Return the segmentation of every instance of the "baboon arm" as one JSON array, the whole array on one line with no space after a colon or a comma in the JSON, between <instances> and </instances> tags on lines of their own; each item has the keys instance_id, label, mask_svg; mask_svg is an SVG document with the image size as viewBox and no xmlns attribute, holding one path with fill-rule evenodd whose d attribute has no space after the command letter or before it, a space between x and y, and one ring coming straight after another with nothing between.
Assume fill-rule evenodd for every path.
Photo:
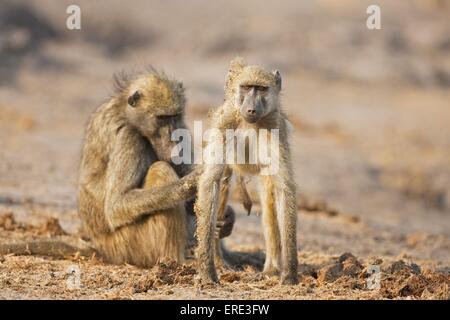
<instances>
[{"instance_id":1,"label":"baboon arm","mask_svg":"<svg viewBox=\"0 0 450 320\"><path fill-rule=\"evenodd\" d=\"M110 226L113 230L124 225L132 223L138 220L143 216L161 210L172 208L180 202L189 199L195 195L198 171L194 170L189 174L178 181L162 186L158 186L142 189L141 185L147 170L148 164L141 160L144 150L140 150L139 146L135 146L119 152L113 152L109 165L106 190L105 205L105 213Z\"/></svg>"},{"instance_id":2,"label":"baboon arm","mask_svg":"<svg viewBox=\"0 0 450 320\"><path fill-rule=\"evenodd\" d=\"M110 202L106 208L106 213L109 219L111 225L114 229L133 222L147 214L151 214L157 211L172 208L179 202L189 199L193 194L189 187L191 174L182 179L178 182L164 186L158 187L154 187L147 189L133 189L123 192L114 194L110 196Z\"/></svg>"},{"instance_id":3,"label":"baboon arm","mask_svg":"<svg viewBox=\"0 0 450 320\"><path fill-rule=\"evenodd\" d=\"M229 190L230 180L232 176L233 173L231 168L227 166L225 166L223 174L221 180L219 195L219 201L217 217L219 221L224 220L224 217L227 203L229 196Z\"/></svg>"}]
</instances>

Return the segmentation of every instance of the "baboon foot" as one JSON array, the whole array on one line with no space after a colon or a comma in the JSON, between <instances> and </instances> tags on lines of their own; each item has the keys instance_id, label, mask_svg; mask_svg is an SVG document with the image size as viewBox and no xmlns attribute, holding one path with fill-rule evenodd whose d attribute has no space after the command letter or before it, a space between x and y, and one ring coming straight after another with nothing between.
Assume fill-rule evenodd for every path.
<instances>
[{"instance_id":1,"label":"baboon foot","mask_svg":"<svg viewBox=\"0 0 450 320\"><path fill-rule=\"evenodd\" d=\"M215 265L217 269L230 271L234 271L238 269L236 266L234 266L226 261L222 258L220 257L216 257L215 261Z\"/></svg>"},{"instance_id":2,"label":"baboon foot","mask_svg":"<svg viewBox=\"0 0 450 320\"><path fill-rule=\"evenodd\" d=\"M295 274L288 273L290 274L285 274L283 273L281 277L281 284L286 285L294 285L298 284L299 280L298 281L298 276L295 272Z\"/></svg>"},{"instance_id":3,"label":"baboon foot","mask_svg":"<svg viewBox=\"0 0 450 320\"><path fill-rule=\"evenodd\" d=\"M197 285L202 286L214 285L219 283L219 280L216 272L201 272L197 275L196 280Z\"/></svg>"},{"instance_id":4,"label":"baboon foot","mask_svg":"<svg viewBox=\"0 0 450 320\"><path fill-rule=\"evenodd\" d=\"M262 273L267 276L276 276L280 274L280 272L279 268L273 265L265 265Z\"/></svg>"}]
</instances>

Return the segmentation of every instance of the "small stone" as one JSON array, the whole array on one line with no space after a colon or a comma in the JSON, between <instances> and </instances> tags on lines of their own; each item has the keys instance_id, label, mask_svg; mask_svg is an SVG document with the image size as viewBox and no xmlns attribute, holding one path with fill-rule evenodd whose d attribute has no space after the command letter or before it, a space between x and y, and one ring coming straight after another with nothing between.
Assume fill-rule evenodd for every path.
<instances>
[{"instance_id":1,"label":"small stone","mask_svg":"<svg viewBox=\"0 0 450 320\"><path fill-rule=\"evenodd\" d=\"M340 277L343 273L343 267L341 263L334 263L336 264L329 265L322 268L318 271L318 277L317 279L320 283L333 282Z\"/></svg>"},{"instance_id":2,"label":"small stone","mask_svg":"<svg viewBox=\"0 0 450 320\"><path fill-rule=\"evenodd\" d=\"M402 260L401 260L393 262L389 267L388 265L387 272L388 272L393 274L406 271L414 274L418 275L422 272L420 268L417 264L413 263L409 265Z\"/></svg>"},{"instance_id":3,"label":"small stone","mask_svg":"<svg viewBox=\"0 0 450 320\"><path fill-rule=\"evenodd\" d=\"M372 265L381 265L383 263L383 259L375 257L376 258L372 258L369 260L369 264Z\"/></svg>"},{"instance_id":4,"label":"small stone","mask_svg":"<svg viewBox=\"0 0 450 320\"><path fill-rule=\"evenodd\" d=\"M421 297L421 299L428 300L434 300L435 298L435 296L427 289L426 289L422 292Z\"/></svg>"},{"instance_id":5,"label":"small stone","mask_svg":"<svg viewBox=\"0 0 450 320\"><path fill-rule=\"evenodd\" d=\"M387 271L387 272L392 273L392 274L397 273L404 270L408 270L409 269L408 267L403 260L393 262L391 265L388 266Z\"/></svg>"},{"instance_id":6,"label":"small stone","mask_svg":"<svg viewBox=\"0 0 450 320\"><path fill-rule=\"evenodd\" d=\"M8 213L0 215L0 227L7 231L12 231L15 229L16 223L14 216L12 212L8 212Z\"/></svg>"},{"instance_id":7,"label":"small stone","mask_svg":"<svg viewBox=\"0 0 450 320\"><path fill-rule=\"evenodd\" d=\"M417 264L413 263L410 266L410 267L413 272L413 273L417 274L417 275L421 273L421 269Z\"/></svg>"},{"instance_id":8,"label":"small stone","mask_svg":"<svg viewBox=\"0 0 450 320\"><path fill-rule=\"evenodd\" d=\"M420 297L425 289L427 285L427 281L422 277L417 275L413 275L408 279L406 283L399 291L399 295L404 297L409 296L413 296Z\"/></svg>"},{"instance_id":9,"label":"small stone","mask_svg":"<svg viewBox=\"0 0 450 320\"><path fill-rule=\"evenodd\" d=\"M363 268L363 267L357 260L351 261L352 260L347 260L342 264L343 266L343 270L345 275L352 277L354 277L358 276L361 272Z\"/></svg>"},{"instance_id":10,"label":"small stone","mask_svg":"<svg viewBox=\"0 0 450 320\"><path fill-rule=\"evenodd\" d=\"M338 261L341 263L345 261L350 259L352 260L356 260L356 258L353 254L349 252L345 252L345 253L340 256L339 255Z\"/></svg>"},{"instance_id":11,"label":"small stone","mask_svg":"<svg viewBox=\"0 0 450 320\"><path fill-rule=\"evenodd\" d=\"M52 218L48 218L46 222L40 227L39 232L41 234L47 234L51 236L54 236L67 235L67 234L63 229L60 224L58 219L56 218L50 217Z\"/></svg>"}]
</instances>

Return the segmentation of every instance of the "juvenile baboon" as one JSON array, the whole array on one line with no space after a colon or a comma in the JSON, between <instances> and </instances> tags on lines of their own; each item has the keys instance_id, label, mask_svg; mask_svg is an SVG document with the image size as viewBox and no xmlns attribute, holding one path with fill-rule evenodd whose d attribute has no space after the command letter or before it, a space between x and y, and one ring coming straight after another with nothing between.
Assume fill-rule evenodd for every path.
<instances>
[{"instance_id":1,"label":"juvenile baboon","mask_svg":"<svg viewBox=\"0 0 450 320\"><path fill-rule=\"evenodd\" d=\"M227 185L233 172L243 175L259 175L261 189L260 193L266 250L266 258L263 272L272 274L281 271L281 280L283 284L297 284L297 257L296 224L297 217L295 196L296 192L289 146L287 118L280 107L281 76L278 70L270 73L257 66L247 65L242 58L236 58L231 63L225 87L225 103L215 111L212 117L212 128L218 129L218 133L209 142L207 149L217 150L217 146L228 143L227 130L232 129L239 140L239 135L245 135L248 129L258 132L262 129L268 129L268 144L270 144L271 161L278 164L277 172L267 171L267 163L261 162L259 157L255 163L248 163L251 154L256 154L262 144L251 144L245 139L246 163L205 163L202 174L199 179L196 209L198 221L197 235L198 239L197 257L199 266L199 278L201 283L218 282L215 266L214 256L219 247L214 245L214 225L223 218L224 207L228 193ZM279 142L274 148L270 142L274 138L271 129L279 129Z\"/></svg>"},{"instance_id":2,"label":"juvenile baboon","mask_svg":"<svg viewBox=\"0 0 450 320\"><path fill-rule=\"evenodd\" d=\"M184 260L187 237L187 233L194 230L187 230L185 201L194 197L198 170L194 170L187 164L173 165L171 161L171 151L177 142L171 140L171 133L176 129L185 128L184 118L185 102L184 90L181 82L169 78L165 75L152 70L148 73L128 78L117 78L115 96L96 110L92 116L87 129L80 170L78 205L85 231L92 240L96 249L108 261L114 263L128 263L145 267L151 266L161 259L170 258L180 262Z\"/></svg>"}]
</instances>

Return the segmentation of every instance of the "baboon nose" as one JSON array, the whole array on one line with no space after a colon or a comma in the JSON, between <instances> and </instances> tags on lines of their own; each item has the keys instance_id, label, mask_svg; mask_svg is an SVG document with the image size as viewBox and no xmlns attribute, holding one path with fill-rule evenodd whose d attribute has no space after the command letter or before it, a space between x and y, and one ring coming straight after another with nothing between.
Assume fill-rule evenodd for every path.
<instances>
[{"instance_id":1,"label":"baboon nose","mask_svg":"<svg viewBox=\"0 0 450 320\"><path fill-rule=\"evenodd\" d=\"M256 114L256 110L254 109L249 109L248 108L247 113L251 115L255 115Z\"/></svg>"}]
</instances>

